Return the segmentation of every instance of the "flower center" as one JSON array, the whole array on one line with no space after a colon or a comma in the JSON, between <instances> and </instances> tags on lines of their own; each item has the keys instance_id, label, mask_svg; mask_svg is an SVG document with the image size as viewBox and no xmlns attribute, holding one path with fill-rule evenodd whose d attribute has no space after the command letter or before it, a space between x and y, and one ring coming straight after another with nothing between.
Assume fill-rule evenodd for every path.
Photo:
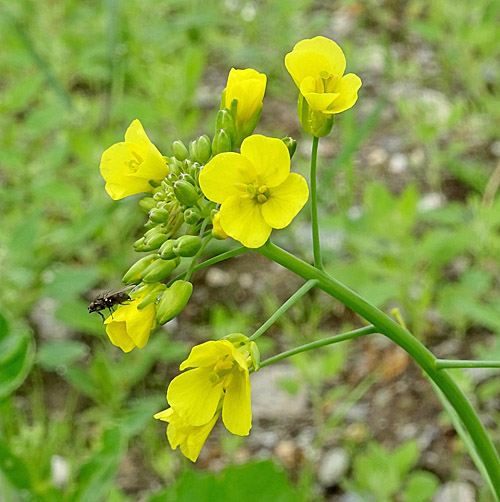
<instances>
[{"instance_id":1,"label":"flower center","mask_svg":"<svg viewBox=\"0 0 500 502\"><path fill-rule=\"evenodd\" d=\"M320 76L316 80L316 88L317 92L322 93L331 93L335 92L335 90L341 78L331 73L324 71L320 72Z\"/></svg>"},{"instance_id":2,"label":"flower center","mask_svg":"<svg viewBox=\"0 0 500 502\"><path fill-rule=\"evenodd\" d=\"M134 158L135 159L130 159L127 163L128 167L131 169L135 172L139 167L139 166L143 161L142 157L136 152L132 150L132 154Z\"/></svg>"},{"instance_id":3,"label":"flower center","mask_svg":"<svg viewBox=\"0 0 500 502\"><path fill-rule=\"evenodd\" d=\"M254 199L261 204L265 203L269 199L270 195L268 188L265 184L260 185L256 184L249 184L239 183L236 185L239 190L243 192L242 197L250 199Z\"/></svg>"}]
</instances>

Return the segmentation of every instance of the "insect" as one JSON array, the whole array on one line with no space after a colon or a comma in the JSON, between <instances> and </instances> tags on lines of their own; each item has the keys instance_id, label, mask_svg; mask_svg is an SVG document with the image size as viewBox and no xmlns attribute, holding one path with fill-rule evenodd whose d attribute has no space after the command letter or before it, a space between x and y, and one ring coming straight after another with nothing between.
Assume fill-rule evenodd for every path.
<instances>
[{"instance_id":1,"label":"insect","mask_svg":"<svg viewBox=\"0 0 500 502\"><path fill-rule=\"evenodd\" d=\"M114 292L104 293L98 296L95 300L91 302L88 308L89 313L97 312L102 318L104 322L105 318L101 311L107 308L112 316L112 308L117 306L123 304L131 299L127 291L129 290L134 286L126 286Z\"/></svg>"}]
</instances>

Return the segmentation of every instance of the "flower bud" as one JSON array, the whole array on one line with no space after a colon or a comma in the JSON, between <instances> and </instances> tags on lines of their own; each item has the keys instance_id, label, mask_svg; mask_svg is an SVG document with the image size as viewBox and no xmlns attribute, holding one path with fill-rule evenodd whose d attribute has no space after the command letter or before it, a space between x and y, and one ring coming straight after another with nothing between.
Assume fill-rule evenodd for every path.
<instances>
[{"instance_id":1,"label":"flower bud","mask_svg":"<svg viewBox=\"0 0 500 502\"><path fill-rule=\"evenodd\" d=\"M155 233L151 234L145 238L144 247L146 251L149 251L157 249L168 239L167 235L157 231ZM157 230L157 226L156 228L150 230Z\"/></svg>"},{"instance_id":2,"label":"flower bud","mask_svg":"<svg viewBox=\"0 0 500 502\"><path fill-rule=\"evenodd\" d=\"M213 224L212 232L212 236L217 239L221 240L226 239L229 237L228 235L223 229L220 223L220 214L218 211L212 219L212 226Z\"/></svg>"},{"instance_id":3,"label":"flower bud","mask_svg":"<svg viewBox=\"0 0 500 502\"><path fill-rule=\"evenodd\" d=\"M195 207L191 208L187 208L184 212L184 220L187 224L192 225L196 224L201 219L201 215L199 210Z\"/></svg>"},{"instance_id":4,"label":"flower bud","mask_svg":"<svg viewBox=\"0 0 500 502\"><path fill-rule=\"evenodd\" d=\"M182 162L183 161L187 159L189 154L187 149L183 142L179 140L173 142L173 152L176 159Z\"/></svg>"},{"instance_id":5,"label":"flower bud","mask_svg":"<svg viewBox=\"0 0 500 502\"><path fill-rule=\"evenodd\" d=\"M185 180L179 180L174 183L174 192L176 197L180 203L186 206L193 206L197 202L200 197L200 194L192 184Z\"/></svg>"},{"instance_id":6,"label":"flower bud","mask_svg":"<svg viewBox=\"0 0 500 502\"><path fill-rule=\"evenodd\" d=\"M236 139L236 128L233 115L231 113L228 109L225 108L218 111L216 122L216 132L219 130L224 129L230 137L233 144L235 143Z\"/></svg>"},{"instance_id":7,"label":"flower bud","mask_svg":"<svg viewBox=\"0 0 500 502\"><path fill-rule=\"evenodd\" d=\"M142 210L146 213L147 213L156 206L156 201L151 197L145 197L139 201L139 205Z\"/></svg>"},{"instance_id":8,"label":"flower bud","mask_svg":"<svg viewBox=\"0 0 500 502\"><path fill-rule=\"evenodd\" d=\"M144 271L159 258L158 254L151 254L140 259L130 267L128 271L124 275L122 279L122 283L129 284L138 283L141 281L142 277Z\"/></svg>"},{"instance_id":9,"label":"flower bud","mask_svg":"<svg viewBox=\"0 0 500 502\"><path fill-rule=\"evenodd\" d=\"M175 240L169 239L163 243L159 250L159 254L161 258L165 260L169 260L173 259L177 256L176 255L173 250L174 245L175 246L176 242Z\"/></svg>"},{"instance_id":10,"label":"flower bud","mask_svg":"<svg viewBox=\"0 0 500 502\"><path fill-rule=\"evenodd\" d=\"M153 208L149 213L149 217L152 222L157 223L162 223L168 220L169 216L170 213L164 208Z\"/></svg>"},{"instance_id":11,"label":"flower bud","mask_svg":"<svg viewBox=\"0 0 500 502\"><path fill-rule=\"evenodd\" d=\"M181 280L175 282L168 288L164 291L157 307L156 319L159 324L164 324L174 318L183 310L190 298L194 286L189 282Z\"/></svg>"},{"instance_id":12,"label":"flower bud","mask_svg":"<svg viewBox=\"0 0 500 502\"><path fill-rule=\"evenodd\" d=\"M173 251L177 256L184 257L192 257L198 252L202 245L202 241L200 237L195 235L185 235L178 238L175 242L175 246L173 247Z\"/></svg>"},{"instance_id":13,"label":"flower bud","mask_svg":"<svg viewBox=\"0 0 500 502\"><path fill-rule=\"evenodd\" d=\"M141 237L141 238L134 242L133 246L135 251L139 252L146 251L147 251L147 249L145 245L145 237Z\"/></svg>"},{"instance_id":14,"label":"flower bud","mask_svg":"<svg viewBox=\"0 0 500 502\"><path fill-rule=\"evenodd\" d=\"M231 138L229 134L227 133L225 129L220 129L215 133L214 138L212 144L212 153L214 156L220 153L231 152L233 148Z\"/></svg>"},{"instance_id":15,"label":"flower bud","mask_svg":"<svg viewBox=\"0 0 500 502\"><path fill-rule=\"evenodd\" d=\"M196 156L195 161L201 164L205 164L209 160L211 156L211 141L207 134L199 137L196 141Z\"/></svg>"},{"instance_id":16,"label":"flower bud","mask_svg":"<svg viewBox=\"0 0 500 502\"><path fill-rule=\"evenodd\" d=\"M299 93L298 103L297 108L299 119L304 130L308 133L316 137L323 137L329 135L334 123L334 114L325 114L321 112L310 109L309 105L303 95Z\"/></svg>"},{"instance_id":17,"label":"flower bud","mask_svg":"<svg viewBox=\"0 0 500 502\"><path fill-rule=\"evenodd\" d=\"M285 144L287 147L289 152L290 158L292 158L296 150L297 145L297 141L294 139L290 137L284 137L286 138L282 138L282 140Z\"/></svg>"},{"instance_id":18,"label":"flower bud","mask_svg":"<svg viewBox=\"0 0 500 502\"><path fill-rule=\"evenodd\" d=\"M142 298L141 302L137 305L137 309L140 310L157 301L159 296L162 291L166 289L166 285L161 283L151 284L145 287L141 294Z\"/></svg>"},{"instance_id":19,"label":"flower bud","mask_svg":"<svg viewBox=\"0 0 500 502\"><path fill-rule=\"evenodd\" d=\"M173 272L179 263L179 259L167 260L157 260L147 267L143 272L142 281L149 283L160 281L165 278Z\"/></svg>"}]
</instances>

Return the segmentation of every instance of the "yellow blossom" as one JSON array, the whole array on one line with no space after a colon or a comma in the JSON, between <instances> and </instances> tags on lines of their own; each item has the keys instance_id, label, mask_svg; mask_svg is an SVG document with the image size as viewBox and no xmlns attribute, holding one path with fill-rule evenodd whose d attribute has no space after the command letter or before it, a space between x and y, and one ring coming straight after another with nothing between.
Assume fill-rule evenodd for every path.
<instances>
[{"instance_id":1,"label":"yellow blossom","mask_svg":"<svg viewBox=\"0 0 500 502\"><path fill-rule=\"evenodd\" d=\"M190 369L176 377L171 382L167 391L167 399L176 416L181 417L183 426L187 424L194 427L207 426L214 420L222 406L222 418L225 426L231 433L243 436L248 435L252 422L249 372L248 369L251 364L251 359L246 344L240 344L240 350L227 340L206 342L193 348L189 356L180 366L181 370ZM174 445L180 436L175 435Z\"/></svg>"},{"instance_id":2,"label":"yellow blossom","mask_svg":"<svg viewBox=\"0 0 500 502\"><path fill-rule=\"evenodd\" d=\"M154 415L154 418L168 422L167 431L167 437L171 447L175 450L179 446L182 453L193 462L196 461L203 446L208 436L216 423L220 413L216 413L210 421L200 426L195 426L191 425L179 416L171 407Z\"/></svg>"},{"instance_id":3,"label":"yellow blossom","mask_svg":"<svg viewBox=\"0 0 500 502\"><path fill-rule=\"evenodd\" d=\"M295 83L308 104L311 110L327 114L337 114L350 108L356 103L358 90L361 86L361 81L359 77L352 73L344 75L346 61L343 51L333 40L320 36L314 38L302 40L295 45L292 52L288 53L285 58L285 64Z\"/></svg>"},{"instance_id":4,"label":"yellow blossom","mask_svg":"<svg viewBox=\"0 0 500 502\"><path fill-rule=\"evenodd\" d=\"M253 69L247 69L239 70L232 68L229 74L226 87L224 93L223 106L230 109L232 101L236 99L237 105L235 121L237 136L237 146L239 146L244 138L252 134L260 118L262 110L262 103L266 88L267 77Z\"/></svg>"},{"instance_id":5,"label":"yellow blossom","mask_svg":"<svg viewBox=\"0 0 500 502\"><path fill-rule=\"evenodd\" d=\"M260 247L266 242L273 228L283 228L290 224L307 200L309 193L307 183L303 177L290 171L290 156L287 148L281 140L258 135L254 135L245 139L241 147L241 154L230 152L220 154L211 159L202 170L199 177L200 186L204 194L208 199L220 204L220 224L225 233L250 248Z\"/></svg>"},{"instance_id":6,"label":"yellow blossom","mask_svg":"<svg viewBox=\"0 0 500 502\"><path fill-rule=\"evenodd\" d=\"M154 144L148 138L139 120L135 119L130 125L125 134L125 141L113 145L104 152L101 159L100 168L101 174L106 182L105 189L112 199L117 200L133 194L151 191L152 187L148 181L160 182L170 173L166 161Z\"/></svg>"},{"instance_id":7,"label":"yellow blossom","mask_svg":"<svg viewBox=\"0 0 500 502\"><path fill-rule=\"evenodd\" d=\"M220 239L225 239L229 237L223 229L220 223L220 213L217 213L212 219L212 226L213 224L212 234L215 238Z\"/></svg>"},{"instance_id":8,"label":"yellow blossom","mask_svg":"<svg viewBox=\"0 0 500 502\"><path fill-rule=\"evenodd\" d=\"M142 309L137 309L137 305L144 299L140 297L127 304L121 305L116 311L105 320L106 332L110 340L114 345L119 347L125 352L129 352L136 347L143 348L149 339L150 333L155 324L155 320L156 310L154 304L150 304Z\"/></svg>"}]
</instances>

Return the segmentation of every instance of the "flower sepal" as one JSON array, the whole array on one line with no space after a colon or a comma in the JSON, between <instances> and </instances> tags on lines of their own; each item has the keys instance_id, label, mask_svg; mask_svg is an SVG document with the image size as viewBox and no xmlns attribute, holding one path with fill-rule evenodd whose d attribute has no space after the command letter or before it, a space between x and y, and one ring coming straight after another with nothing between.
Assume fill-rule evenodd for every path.
<instances>
[{"instance_id":1,"label":"flower sepal","mask_svg":"<svg viewBox=\"0 0 500 502\"><path fill-rule=\"evenodd\" d=\"M304 130L308 133L316 137L325 137L331 132L334 122L334 114L325 114L319 111L311 110L307 101L301 93L299 93L297 108L299 119Z\"/></svg>"}]
</instances>

